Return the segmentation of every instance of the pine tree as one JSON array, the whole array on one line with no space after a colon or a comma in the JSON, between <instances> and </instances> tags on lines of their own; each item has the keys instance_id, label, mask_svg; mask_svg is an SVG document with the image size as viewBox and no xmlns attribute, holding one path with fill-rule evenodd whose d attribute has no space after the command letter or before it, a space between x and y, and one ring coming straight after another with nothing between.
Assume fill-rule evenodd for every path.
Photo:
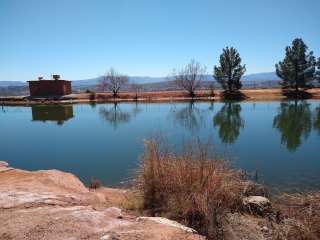
<instances>
[{"instance_id":1,"label":"pine tree","mask_svg":"<svg viewBox=\"0 0 320 240\"><path fill-rule=\"evenodd\" d=\"M281 84L283 88L288 89L293 89L298 92L301 88L305 90L311 86L309 83L313 78L313 72L309 72L314 68L315 63L315 59L312 52L307 53L308 49L307 45L306 45L301 38L297 38L292 41L292 46L287 46L285 50L286 52L284 60L279 62L276 66L276 72L278 76L282 79Z\"/></svg>"},{"instance_id":2,"label":"pine tree","mask_svg":"<svg viewBox=\"0 0 320 240\"><path fill-rule=\"evenodd\" d=\"M316 65L315 75L315 79L317 79L320 83L320 59L319 57Z\"/></svg>"},{"instance_id":3,"label":"pine tree","mask_svg":"<svg viewBox=\"0 0 320 240\"><path fill-rule=\"evenodd\" d=\"M219 82L225 91L229 92L229 93L238 91L242 86L241 79L246 70L245 65L241 65L241 58L239 54L235 48L231 47L231 48L227 47L223 49L223 53L220 56L220 61L219 59L220 66L215 66L214 69L214 73L213 75L215 79Z\"/></svg>"}]
</instances>

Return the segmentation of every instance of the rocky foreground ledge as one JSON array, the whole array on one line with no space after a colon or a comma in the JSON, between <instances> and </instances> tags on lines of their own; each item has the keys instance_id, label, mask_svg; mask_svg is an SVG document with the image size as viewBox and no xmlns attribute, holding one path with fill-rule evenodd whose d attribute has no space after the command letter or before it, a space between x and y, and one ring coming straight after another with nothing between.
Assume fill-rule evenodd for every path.
<instances>
[{"instance_id":1,"label":"rocky foreground ledge","mask_svg":"<svg viewBox=\"0 0 320 240\"><path fill-rule=\"evenodd\" d=\"M201 239L202 237L196 234L193 230L175 222L162 218L137 217L123 211L120 208L113 206L118 204L125 192L121 190L104 188L94 191L90 191L82 184L78 178L71 174L55 170L41 171L30 172L11 168L4 162L0 162L0 239L44 239L48 240L67 239L71 240L82 239L97 239L101 240L114 239Z\"/></svg>"},{"instance_id":2,"label":"rocky foreground ledge","mask_svg":"<svg viewBox=\"0 0 320 240\"><path fill-rule=\"evenodd\" d=\"M126 192L122 190L106 188L102 188L93 191L85 187L78 178L71 174L55 170L39 171L32 172L10 168L7 163L0 161L0 239L44 239L51 240L66 239L70 240L85 239L113 240L118 239L152 239L156 240L165 239L180 240L178 239L194 240L205 239L193 230L178 223L164 218L136 216L128 211L121 210L119 204L125 197ZM269 239L271 229L265 219L247 215L234 214L229 218L226 239Z\"/></svg>"}]
</instances>

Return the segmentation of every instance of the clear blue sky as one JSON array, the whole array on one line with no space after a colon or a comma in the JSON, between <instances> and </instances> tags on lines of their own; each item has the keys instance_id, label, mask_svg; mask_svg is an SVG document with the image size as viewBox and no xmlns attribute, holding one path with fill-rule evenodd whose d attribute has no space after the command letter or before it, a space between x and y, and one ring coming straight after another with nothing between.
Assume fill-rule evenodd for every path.
<instances>
[{"instance_id":1,"label":"clear blue sky","mask_svg":"<svg viewBox=\"0 0 320 240\"><path fill-rule=\"evenodd\" d=\"M47 77L54 73L60 73L64 78L73 80L95 77L102 74L111 66L128 75L153 76L166 76L175 68L182 66L194 58L207 66L209 74L217 61L222 48L228 45L236 47L247 65L247 73L274 71L274 64L283 57L285 47L296 37L302 37L309 47L320 57L320 0L0 0L0 80L29 80L41 75Z\"/></svg>"}]
</instances>

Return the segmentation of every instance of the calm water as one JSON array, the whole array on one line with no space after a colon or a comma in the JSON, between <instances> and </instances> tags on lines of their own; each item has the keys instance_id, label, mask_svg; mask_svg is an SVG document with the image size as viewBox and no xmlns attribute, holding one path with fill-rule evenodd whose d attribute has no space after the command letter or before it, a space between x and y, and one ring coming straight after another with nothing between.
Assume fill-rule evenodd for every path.
<instances>
[{"instance_id":1,"label":"calm water","mask_svg":"<svg viewBox=\"0 0 320 240\"><path fill-rule=\"evenodd\" d=\"M320 101L276 102L212 103L202 103L116 104L36 106L32 107L0 107L0 159L8 162L13 167L31 170L46 169L58 169L74 173L87 183L93 178L98 178L108 185L117 185L126 180L137 165L139 156L143 149L143 139L160 133L179 149L183 141L198 137L204 141L211 141L217 153L227 156L231 159L235 166L242 168L249 172L258 172L258 181L263 182L273 187L289 189L302 188L320 189Z\"/></svg>"}]
</instances>

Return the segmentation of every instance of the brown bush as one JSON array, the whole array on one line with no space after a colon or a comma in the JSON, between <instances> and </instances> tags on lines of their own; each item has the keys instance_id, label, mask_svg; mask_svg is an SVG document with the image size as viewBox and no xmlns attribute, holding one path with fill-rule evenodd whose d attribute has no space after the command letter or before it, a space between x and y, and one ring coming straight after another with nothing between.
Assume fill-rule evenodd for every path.
<instances>
[{"instance_id":1,"label":"brown bush","mask_svg":"<svg viewBox=\"0 0 320 240\"><path fill-rule=\"evenodd\" d=\"M242 210L242 199L246 194L246 189L253 189L248 187L251 183L247 181L242 173L231 168L227 161L216 157L211 157L208 150L208 146L205 146L200 143L196 144L196 148L193 144L186 144L185 148L182 154L178 155L172 152L169 146L165 146L160 140L154 139L149 141L145 141L145 151L142 160L136 183L138 189L143 197L143 208L149 212L152 216L164 216L183 223L195 229L201 234L205 235L210 239L219 239L223 238L223 224L227 213Z\"/></svg>"},{"instance_id":2,"label":"brown bush","mask_svg":"<svg viewBox=\"0 0 320 240\"><path fill-rule=\"evenodd\" d=\"M278 207L281 211L285 218L284 223L278 234L280 239L297 240L295 239L303 240L307 240L320 239L320 192L312 192L310 193L303 193L283 194L277 199L276 203Z\"/></svg>"},{"instance_id":3,"label":"brown bush","mask_svg":"<svg viewBox=\"0 0 320 240\"><path fill-rule=\"evenodd\" d=\"M97 189L101 187L102 185L101 181L98 179L91 179L89 186L90 189Z\"/></svg>"}]
</instances>

